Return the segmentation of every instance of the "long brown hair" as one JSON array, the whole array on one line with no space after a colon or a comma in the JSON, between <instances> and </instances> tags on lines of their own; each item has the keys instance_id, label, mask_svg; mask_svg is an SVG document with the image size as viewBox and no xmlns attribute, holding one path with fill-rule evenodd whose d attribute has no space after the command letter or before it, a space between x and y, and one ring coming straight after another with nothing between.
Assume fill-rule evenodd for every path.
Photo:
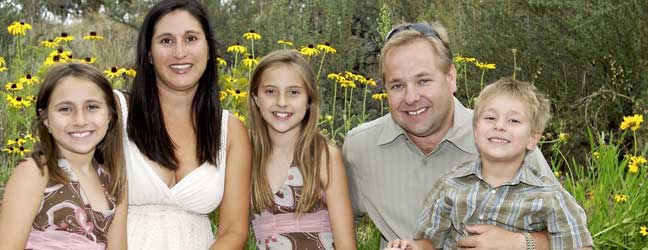
<instances>
[{"instance_id":1,"label":"long brown hair","mask_svg":"<svg viewBox=\"0 0 648 250\"><path fill-rule=\"evenodd\" d=\"M125 188L126 178L123 168L124 164L124 158L122 144L122 134L120 112L117 111L115 98L112 92L112 88L108 80L95 68L88 65L77 63L71 63L67 64L60 64L55 66L49 70L43 83L39 90L35 107L37 116L33 124L33 129L40 139L37 143L32 157L40 169L42 174L45 167L47 167L49 179L57 183L69 183L68 177L58 165L58 159L62 157L53 137L49 132L47 126L43 123L47 118L47 109L50 101L51 95L62 79L70 76L87 80L95 84L100 88L104 96L109 112L110 120L108 129L104 138L96 147L94 154L94 159L99 163L103 165L110 175L110 184L108 190L109 194L114 197L119 202L123 196Z\"/></svg>"},{"instance_id":2,"label":"long brown hair","mask_svg":"<svg viewBox=\"0 0 648 250\"><path fill-rule=\"evenodd\" d=\"M253 147L252 168L252 182L251 186L252 196L252 209L258 213L273 205L273 194L267 178L267 164L273 149L270 141L267 124L263 118L258 107L253 101L261 84L260 79L265 71L278 65L289 65L301 75L309 98L309 107L304 118L301 123L301 132L297 140L293 160L297 165L304 179L300 201L296 210L297 214L302 214L311 210L318 200L322 198L322 190L326 188L329 181L322 187L320 179L320 170L323 156L326 160L326 171L330 174L330 163L327 139L322 136L317 125L320 113L320 107L321 100L314 74L307 61L297 52L289 50L279 50L269 54L260 61L251 78L249 92L252 97L248 99L248 114L250 121L250 135Z\"/></svg>"}]
</instances>

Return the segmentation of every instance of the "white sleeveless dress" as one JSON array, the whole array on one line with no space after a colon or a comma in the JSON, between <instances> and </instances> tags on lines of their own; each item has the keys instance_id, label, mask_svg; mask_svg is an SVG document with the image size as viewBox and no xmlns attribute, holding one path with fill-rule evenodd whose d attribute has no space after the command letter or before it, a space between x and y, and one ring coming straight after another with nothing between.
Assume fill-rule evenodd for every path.
<instances>
[{"instance_id":1,"label":"white sleeveless dress","mask_svg":"<svg viewBox=\"0 0 648 250\"><path fill-rule=\"evenodd\" d=\"M128 243L128 250L205 250L215 241L208 214L216 209L222 200L224 189L228 112L223 109L222 116L221 149L218 160L219 166L204 163L181 179L176 185L170 188L166 185L144 159L143 155L132 141L128 139L126 124L128 113L126 100L121 92L115 91L119 98L123 117L123 137L129 192L127 227Z\"/></svg>"}]
</instances>

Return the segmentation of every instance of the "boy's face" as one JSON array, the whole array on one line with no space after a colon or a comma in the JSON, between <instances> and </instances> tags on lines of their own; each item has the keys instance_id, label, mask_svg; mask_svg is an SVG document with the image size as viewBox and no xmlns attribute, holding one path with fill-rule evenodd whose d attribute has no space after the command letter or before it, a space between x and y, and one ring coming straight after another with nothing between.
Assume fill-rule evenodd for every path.
<instances>
[{"instance_id":1,"label":"boy's face","mask_svg":"<svg viewBox=\"0 0 648 250\"><path fill-rule=\"evenodd\" d=\"M485 101L481 112L478 116L476 121L474 133L476 145L483 160L487 160L493 162L501 162L522 161L527 150L531 150L537 143L540 137L540 133L533 133L531 129L533 125L531 119L528 106L518 98L513 97L506 95L494 95Z\"/></svg>"}]
</instances>

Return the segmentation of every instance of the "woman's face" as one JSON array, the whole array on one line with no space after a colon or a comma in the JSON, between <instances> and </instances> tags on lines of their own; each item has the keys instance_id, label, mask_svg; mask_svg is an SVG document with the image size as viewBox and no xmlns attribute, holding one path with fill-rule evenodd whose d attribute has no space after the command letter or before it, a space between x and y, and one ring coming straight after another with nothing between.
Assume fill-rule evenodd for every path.
<instances>
[{"instance_id":1,"label":"woman's face","mask_svg":"<svg viewBox=\"0 0 648 250\"><path fill-rule=\"evenodd\" d=\"M158 88L165 89L169 91L195 91L199 81L205 70L209 56L209 52L208 43L203 29L199 21L186 10L176 10L166 14L160 18L155 26L151 43L151 49L149 53L151 62L154 66Z\"/></svg>"}]
</instances>

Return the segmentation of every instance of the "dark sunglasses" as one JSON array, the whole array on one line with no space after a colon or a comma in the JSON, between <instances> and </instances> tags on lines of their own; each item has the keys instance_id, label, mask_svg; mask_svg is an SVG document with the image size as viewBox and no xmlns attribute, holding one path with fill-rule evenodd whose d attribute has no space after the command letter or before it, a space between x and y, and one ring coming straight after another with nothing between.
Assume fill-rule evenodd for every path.
<instances>
[{"instance_id":1,"label":"dark sunglasses","mask_svg":"<svg viewBox=\"0 0 648 250\"><path fill-rule=\"evenodd\" d=\"M438 34L433 28L426 24L421 23L417 23L411 24L412 23L400 26L399 26L395 28L388 32L384 41L386 42L395 35L400 32L406 30L414 30L419 32L426 36L439 38L437 39L442 40Z\"/></svg>"}]
</instances>

